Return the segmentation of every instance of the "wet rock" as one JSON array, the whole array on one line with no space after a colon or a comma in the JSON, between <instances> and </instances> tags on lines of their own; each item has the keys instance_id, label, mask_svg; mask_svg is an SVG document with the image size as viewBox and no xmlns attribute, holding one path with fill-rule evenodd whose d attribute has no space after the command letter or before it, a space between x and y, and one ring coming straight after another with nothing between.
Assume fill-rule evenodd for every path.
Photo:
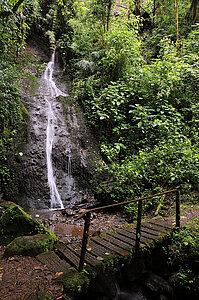
<instances>
[{"instance_id":1,"label":"wet rock","mask_svg":"<svg viewBox=\"0 0 199 300\"><path fill-rule=\"evenodd\" d=\"M172 293L172 289L168 282L166 281L161 277L157 275L152 272L147 272L142 276L141 280L142 284L148 289L152 292L156 292L160 294L170 294Z\"/></svg>"},{"instance_id":2,"label":"wet rock","mask_svg":"<svg viewBox=\"0 0 199 300\"><path fill-rule=\"evenodd\" d=\"M105 275L98 276L94 279L91 281L89 289L89 293L88 293L90 298L88 299L98 299L99 296L107 297L107 299L113 299L115 298L117 294L117 290L115 282L113 278L109 275L103 274Z\"/></svg>"},{"instance_id":3,"label":"wet rock","mask_svg":"<svg viewBox=\"0 0 199 300\"><path fill-rule=\"evenodd\" d=\"M8 257L16 255L22 255L35 256L42 253L53 249L53 246L56 240L55 236L54 235L46 234L36 234L38 235L28 236L23 236L15 238L12 242L7 245L5 250L4 257Z\"/></svg>"},{"instance_id":4,"label":"wet rock","mask_svg":"<svg viewBox=\"0 0 199 300\"><path fill-rule=\"evenodd\" d=\"M48 234L52 235L55 239L55 235L50 230L46 228L38 222L34 220L18 206L16 205L12 205L6 209L2 214L0 218L0 243L5 245L6 244L7 244L17 237L22 236L29 235L33 235L41 233L44 234Z\"/></svg>"},{"instance_id":5,"label":"wet rock","mask_svg":"<svg viewBox=\"0 0 199 300\"><path fill-rule=\"evenodd\" d=\"M143 261L144 260L138 259L137 260L132 263L134 264L128 265L123 270L123 271L125 278L125 280L129 282L133 282L137 279L141 277L145 271L145 265Z\"/></svg>"},{"instance_id":6,"label":"wet rock","mask_svg":"<svg viewBox=\"0 0 199 300\"><path fill-rule=\"evenodd\" d=\"M86 274L85 274L82 272L78 272L77 270L73 269L69 269L62 275L57 278L57 282L63 284L64 289L67 293L68 294L74 296L81 294L85 294L88 288L89 284L89 279ZM80 298L83 299L85 298Z\"/></svg>"},{"instance_id":7,"label":"wet rock","mask_svg":"<svg viewBox=\"0 0 199 300\"><path fill-rule=\"evenodd\" d=\"M21 170L19 178L21 192L17 200L20 205L29 210L46 209L50 208L50 189L48 185L46 150L46 137L48 121L48 114L47 103L50 103L53 110L53 128L54 134L52 152L51 158L52 158L53 175L56 179L56 183L57 189L64 206L68 208L70 203L77 204L81 202L84 195L92 195L95 189L94 185L98 187L98 179L95 180L93 175L97 165L97 161L101 160L97 145L91 133L87 127L84 115L73 99L60 96L56 98L51 93L45 80L41 79L36 88L32 96L28 95L27 106L30 115L27 138L28 144L23 148L24 155L21 161ZM71 88L71 82L60 83L58 79L55 85L62 86L65 95L67 86ZM55 63L53 73L53 78L57 73L58 67ZM35 200L40 198L40 202Z\"/></svg>"}]
</instances>

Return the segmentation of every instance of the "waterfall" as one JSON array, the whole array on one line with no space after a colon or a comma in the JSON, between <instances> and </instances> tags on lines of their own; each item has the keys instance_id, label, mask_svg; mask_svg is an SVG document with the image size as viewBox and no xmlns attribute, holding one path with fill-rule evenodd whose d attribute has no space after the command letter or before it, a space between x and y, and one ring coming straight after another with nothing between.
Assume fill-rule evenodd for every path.
<instances>
[{"instance_id":1,"label":"waterfall","mask_svg":"<svg viewBox=\"0 0 199 300\"><path fill-rule=\"evenodd\" d=\"M45 70L43 77L44 81L45 79L50 93L50 96L54 97L63 96L65 97L68 96L68 95L64 93L58 88L57 88L55 83L53 79L53 75L55 62L55 49L52 55L51 60L48 64Z\"/></svg>"},{"instance_id":2,"label":"waterfall","mask_svg":"<svg viewBox=\"0 0 199 300\"><path fill-rule=\"evenodd\" d=\"M51 60L48 64L46 68L43 77L44 81L45 80L47 87L47 94L44 98L46 102L47 109L46 110L47 114L47 118L46 141L46 150L47 164L48 184L50 189L51 203L51 209L56 208L64 208L61 198L56 185L56 179L53 173L52 153L55 136L55 128L57 121L53 108L50 101L53 97L64 96L64 97L68 96L68 95L64 93L59 89L57 88L55 83L53 79L53 75L55 62L55 50L52 55Z\"/></svg>"},{"instance_id":3,"label":"waterfall","mask_svg":"<svg viewBox=\"0 0 199 300\"><path fill-rule=\"evenodd\" d=\"M67 76L64 81L58 64L55 63L55 52L54 52L43 73L43 77L38 80L38 87L33 88L32 93L27 103L28 111L30 115L27 141L28 142L24 149L22 174L21 178L22 187L24 192L19 199L19 203L28 210L52 209L73 207L77 204L81 202L84 195L93 194L87 188L87 179L86 175L89 167L88 160L90 153L98 153L94 146L92 138L86 126L83 114L75 101L71 96L69 99L66 91L71 89L71 83Z\"/></svg>"}]
</instances>

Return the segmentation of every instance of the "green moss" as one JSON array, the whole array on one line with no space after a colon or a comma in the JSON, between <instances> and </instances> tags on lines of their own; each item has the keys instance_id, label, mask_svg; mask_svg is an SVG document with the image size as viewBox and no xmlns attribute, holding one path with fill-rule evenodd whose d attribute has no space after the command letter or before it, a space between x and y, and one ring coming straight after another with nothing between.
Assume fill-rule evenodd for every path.
<instances>
[{"instance_id":1,"label":"green moss","mask_svg":"<svg viewBox=\"0 0 199 300\"><path fill-rule=\"evenodd\" d=\"M15 238L20 236L40 234L47 234L51 236L52 238L56 240L56 237L52 231L46 228L38 222L33 220L32 218L19 207L15 205L12 205L1 215L0 220L0 234L1 232L0 239L0 243L5 245L6 244L10 243Z\"/></svg>"},{"instance_id":2,"label":"green moss","mask_svg":"<svg viewBox=\"0 0 199 300\"><path fill-rule=\"evenodd\" d=\"M37 295L37 300L53 300L53 298L45 291L39 291Z\"/></svg>"},{"instance_id":3,"label":"green moss","mask_svg":"<svg viewBox=\"0 0 199 300\"><path fill-rule=\"evenodd\" d=\"M55 240L51 235L47 234L36 234L38 235L28 236L23 236L15 238L12 242L8 244L5 250L4 256L7 257L17 255L24 255L35 256L39 254L53 249L53 247Z\"/></svg>"},{"instance_id":4,"label":"green moss","mask_svg":"<svg viewBox=\"0 0 199 300\"><path fill-rule=\"evenodd\" d=\"M77 270L73 269L69 269L62 275L57 279L58 283L62 283L64 287L64 290L68 293L73 296L84 293L87 291L90 281L89 277L83 272L78 272Z\"/></svg>"},{"instance_id":5,"label":"green moss","mask_svg":"<svg viewBox=\"0 0 199 300\"><path fill-rule=\"evenodd\" d=\"M27 110L22 102L20 100L21 109L23 116L23 117L27 122L29 120L30 116Z\"/></svg>"},{"instance_id":6,"label":"green moss","mask_svg":"<svg viewBox=\"0 0 199 300\"><path fill-rule=\"evenodd\" d=\"M31 74L27 73L25 75L24 73L23 82L24 86L27 92L31 93L31 95L35 95L35 94L38 89L40 84L39 79L35 76Z\"/></svg>"}]
</instances>

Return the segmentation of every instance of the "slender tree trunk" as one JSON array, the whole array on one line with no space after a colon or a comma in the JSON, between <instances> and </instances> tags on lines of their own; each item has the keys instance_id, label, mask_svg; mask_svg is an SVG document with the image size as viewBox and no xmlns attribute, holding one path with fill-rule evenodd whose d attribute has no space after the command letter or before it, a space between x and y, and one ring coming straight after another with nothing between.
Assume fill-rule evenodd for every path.
<instances>
[{"instance_id":1,"label":"slender tree trunk","mask_svg":"<svg viewBox=\"0 0 199 300\"><path fill-rule=\"evenodd\" d=\"M179 32L178 17L178 0L174 0L174 7L175 15L176 29L176 45L178 48L179 36Z\"/></svg>"},{"instance_id":2,"label":"slender tree trunk","mask_svg":"<svg viewBox=\"0 0 199 300\"><path fill-rule=\"evenodd\" d=\"M111 14L111 10L113 2L114 1L110 0L109 1L107 9L107 31L109 31L110 20Z\"/></svg>"},{"instance_id":3,"label":"slender tree trunk","mask_svg":"<svg viewBox=\"0 0 199 300\"><path fill-rule=\"evenodd\" d=\"M140 0L135 0L135 15L140 15Z\"/></svg>"},{"instance_id":4,"label":"slender tree trunk","mask_svg":"<svg viewBox=\"0 0 199 300\"><path fill-rule=\"evenodd\" d=\"M153 3L153 25L155 21L156 5L156 1L154 0Z\"/></svg>"}]
</instances>

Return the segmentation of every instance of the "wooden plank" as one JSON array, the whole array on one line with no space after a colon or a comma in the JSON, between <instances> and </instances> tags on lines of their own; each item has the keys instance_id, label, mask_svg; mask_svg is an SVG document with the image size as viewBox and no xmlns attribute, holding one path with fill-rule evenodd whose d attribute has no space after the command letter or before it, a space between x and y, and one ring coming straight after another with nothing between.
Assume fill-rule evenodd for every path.
<instances>
[{"instance_id":1,"label":"wooden plank","mask_svg":"<svg viewBox=\"0 0 199 300\"><path fill-rule=\"evenodd\" d=\"M158 237L162 234L162 231L154 231L149 228L142 226L142 230L141 231L142 233L146 233L151 236Z\"/></svg>"},{"instance_id":2,"label":"wooden plank","mask_svg":"<svg viewBox=\"0 0 199 300\"><path fill-rule=\"evenodd\" d=\"M154 224L160 227L162 227L166 229L167 231L167 229L171 229L173 227L171 223L168 221L153 220L155 219L149 221L146 223L153 224Z\"/></svg>"},{"instance_id":3,"label":"wooden plank","mask_svg":"<svg viewBox=\"0 0 199 300\"><path fill-rule=\"evenodd\" d=\"M87 249L85 256L85 262L88 264L92 265L92 263L96 261L96 257L90 252ZM70 249L75 252L78 256L79 257L80 257L81 251L81 245L79 244L69 244L71 245L66 246Z\"/></svg>"},{"instance_id":4,"label":"wooden plank","mask_svg":"<svg viewBox=\"0 0 199 300\"><path fill-rule=\"evenodd\" d=\"M153 224L151 224L146 222L142 224L142 227L150 229L151 231L158 232L163 233L161 232L166 232L167 230L166 228L158 226L159 225Z\"/></svg>"},{"instance_id":5,"label":"wooden plank","mask_svg":"<svg viewBox=\"0 0 199 300\"><path fill-rule=\"evenodd\" d=\"M86 247L89 248L90 248L89 253L95 257L97 260L97 257L102 257L106 255L104 254L108 251L107 250L105 247L98 245L95 243L94 243L92 239L91 239L88 246Z\"/></svg>"},{"instance_id":6,"label":"wooden plank","mask_svg":"<svg viewBox=\"0 0 199 300\"><path fill-rule=\"evenodd\" d=\"M71 250L67 245L63 244L59 245L58 245L56 249L56 253L62 258L72 266L76 268L78 268L79 264L79 260L80 260L79 256L72 251Z\"/></svg>"},{"instance_id":7,"label":"wooden plank","mask_svg":"<svg viewBox=\"0 0 199 300\"><path fill-rule=\"evenodd\" d=\"M50 251L39 255L35 258L48 267L48 269L54 272L62 272L70 267L70 264L68 263L64 260L59 257L55 252L51 251Z\"/></svg>"},{"instance_id":8,"label":"wooden plank","mask_svg":"<svg viewBox=\"0 0 199 300\"><path fill-rule=\"evenodd\" d=\"M107 252L112 251L114 251L116 254L124 256L128 255L129 253L128 251L123 249L124 248L119 247L119 245L117 246L104 239L101 239L98 237L91 240L95 241L94 242L98 244L107 248Z\"/></svg>"},{"instance_id":9,"label":"wooden plank","mask_svg":"<svg viewBox=\"0 0 199 300\"><path fill-rule=\"evenodd\" d=\"M131 239L136 241L136 230L133 230L129 231L131 230L118 229L117 232L118 233L127 237Z\"/></svg>"},{"instance_id":10,"label":"wooden plank","mask_svg":"<svg viewBox=\"0 0 199 300\"><path fill-rule=\"evenodd\" d=\"M150 233L143 231L141 231L141 237L143 237L150 240L154 240L158 239L159 236L156 235L156 236L150 234Z\"/></svg>"},{"instance_id":11,"label":"wooden plank","mask_svg":"<svg viewBox=\"0 0 199 300\"><path fill-rule=\"evenodd\" d=\"M132 247L133 246L135 245L135 241L132 239L123 235L120 235L122 234L115 232L117 233L112 233L114 232L110 233L108 231L107 235L111 236L119 240L120 241L121 241L127 244Z\"/></svg>"},{"instance_id":12,"label":"wooden plank","mask_svg":"<svg viewBox=\"0 0 199 300\"><path fill-rule=\"evenodd\" d=\"M124 250L130 251L129 250L130 246L128 246L130 245L121 240L119 240L113 236L109 235L107 235L102 238L116 246L118 246Z\"/></svg>"},{"instance_id":13,"label":"wooden plank","mask_svg":"<svg viewBox=\"0 0 199 300\"><path fill-rule=\"evenodd\" d=\"M150 239L154 240L156 236L158 239L158 237L157 233L156 235L149 234L151 233L144 230L141 227L141 238L142 236L141 242L145 244L146 244L146 241L147 243L149 239ZM126 236L127 234L129 238L133 240L135 240L135 232L129 231L131 230L126 230Z\"/></svg>"}]
</instances>

